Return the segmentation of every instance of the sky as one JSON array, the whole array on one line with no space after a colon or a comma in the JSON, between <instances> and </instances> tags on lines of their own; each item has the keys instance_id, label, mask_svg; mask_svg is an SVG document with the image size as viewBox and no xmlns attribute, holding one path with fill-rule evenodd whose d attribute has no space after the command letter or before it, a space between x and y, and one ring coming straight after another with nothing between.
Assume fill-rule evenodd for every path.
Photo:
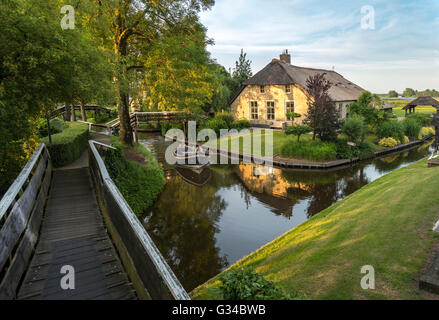
<instances>
[{"instance_id":1,"label":"sky","mask_svg":"<svg viewBox=\"0 0 439 320\"><path fill-rule=\"evenodd\" d=\"M208 37L213 39L215 44L208 47L212 57L228 69L233 68L242 48L252 62L253 73L258 72L274 58L279 58L279 54L287 48L292 55L292 64L305 67L328 69L333 69L346 78L367 90L377 93L386 93L390 90L401 92L408 87L418 90L439 89L439 0L387 0L375 1L345 0L217 0L212 10L200 13L201 20L208 30ZM370 18L374 12L374 27Z\"/></svg>"}]
</instances>

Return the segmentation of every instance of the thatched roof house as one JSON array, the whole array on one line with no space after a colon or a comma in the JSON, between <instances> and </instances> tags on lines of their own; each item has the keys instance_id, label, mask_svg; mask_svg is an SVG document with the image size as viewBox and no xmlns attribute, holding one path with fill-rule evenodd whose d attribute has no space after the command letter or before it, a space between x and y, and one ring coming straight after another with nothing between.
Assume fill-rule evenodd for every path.
<instances>
[{"instance_id":1,"label":"thatched roof house","mask_svg":"<svg viewBox=\"0 0 439 320\"><path fill-rule=\"evenodd\" d=\"M287 114L293 112L304 115L307 111L307 97L309 96L306 83L308 78L317 74L325 74L326 79L331 82L332 86L329 91L331 98L335 101L342 119L347 117L350 104L357 101L364 89L352 82L348 80L338 73L332 70L309 68L296 66L291 64L291 55L286 51L281 55L281 59L274 59L264 68L244 83L240 90L233 98L230 103L231 109L237 119L245 120L249 120L254 124L259 124L273 126L279 126L279 123L287 121ZM301 119L295 121L301 122Z\"/></svg>"}]
</instances>

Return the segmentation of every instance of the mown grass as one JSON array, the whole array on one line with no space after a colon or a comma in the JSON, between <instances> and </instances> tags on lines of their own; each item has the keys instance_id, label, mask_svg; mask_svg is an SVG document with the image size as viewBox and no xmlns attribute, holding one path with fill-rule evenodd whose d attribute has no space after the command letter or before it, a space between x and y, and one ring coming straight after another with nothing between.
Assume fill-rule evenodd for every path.
<instances>
[{"instance_id":1,"label":"mown grass","mask_svg":"<svg viewBox=\"0 0 439 320\"><path fill-rule=\"evenodd\" d=\"M434 241L439 236L431 230L439 215L439 198L436 193L439 188L439 168L428 168L425 160L414 165L395 171L379 179L318 214L311 219L238 262L232 268L251 266L271 280L277 282L289 292L297 292L312 299L420 299L416 279ZM218 277L195 289L190 295L195 299L221 299ZM375 268L376 290L363 290L359 284L363 275L360 271L363 265L371 265Z\"/></svg>"}]
</instances>

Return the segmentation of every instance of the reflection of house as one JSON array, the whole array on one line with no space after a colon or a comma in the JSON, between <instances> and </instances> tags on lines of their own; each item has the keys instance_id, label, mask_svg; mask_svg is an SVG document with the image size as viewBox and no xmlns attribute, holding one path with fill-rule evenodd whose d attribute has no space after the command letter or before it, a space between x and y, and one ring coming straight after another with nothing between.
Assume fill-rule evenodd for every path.
<instances>
[{"instance_id":1,"label":"reflection of house","mask_svg":"<svg viewBox=\"0 0 439 320\"><path fill-rule=\"evenodd\" d=\"M237 168L237 173L243 183L258 200L270 206L275 214L292 217L293 207L297 202L305 196L309 195L310 190L308 186L302 183L292 183L282 177L281 170L274 168L269 168L261 166L257 166L250 164L245 165L239 165Z\"/></svg>"},{"instance_id":2,"label":"reflection of house","mask_svg":"<svg viewBox=\"0 0 439 320\"><path fill-rule=\"evenodd\" d=\"M331 97L335 102L342 119L347 117L349 105L353 102L357 101L359 96L364 90L350 81L346 79L335 71L300 67L291 65L291 56L287 51L281 55L280 60L275 59L263 69L254 76L244 83L243 87L233 99L231 103L231 109L236 118L242 120L250 120L253 125L263 125L267 126L280 127L282 123L287 122L287 113L293 112L301 114L303 116L297 121L301 122L308 109L307 102L308 93L306 89L306 82L309 77L321 73L325 73L325 78L333 84L329 92Z\"/></svg>"}]
</instances>

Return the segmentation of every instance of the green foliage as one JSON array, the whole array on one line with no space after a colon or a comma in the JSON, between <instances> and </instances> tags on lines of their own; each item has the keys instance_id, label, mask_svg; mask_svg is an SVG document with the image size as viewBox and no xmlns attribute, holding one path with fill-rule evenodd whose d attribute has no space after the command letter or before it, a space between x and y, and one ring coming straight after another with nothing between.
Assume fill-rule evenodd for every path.
<instances>
[{"instance_id":1,"label":"green foliage","mask_svg":"<svg viewBox=\"0 0 439 320\"><path fill-rule=\"evenodd\" d=\"M124 156L120 147L115 150L108 150L105 156L105 164L111 177L126 200L135 214L140 215L153 204L163 189L166 181L162 170L156 162L148 160L148 166L143 166L137 162L127 161Z\"/></svg>"},{"instance_id":2,"label":"green foliage","mask_svg":"<svg viewBox=\"0 0 439 320\"><path fill-rule=\"evenodd\" d=\"M61 132L52 136L52 144L49 143L49 139L46 137L41 140L47 145L54 167L61 167L70 164L79 158L83 152L87 149L89 136L88 126L84 124L72 122L74 123L69 123L68 127Z\"/></svg>"},{"instance_id":3,"label":"green foliage","mask_svg":"<svg viewBox=\"0 0 439 320\"><path fill-rule=\"evenodd\" d=\"M406 88L403 93L403 97L415 97L416 95L416 91L414 89L410 88Z\"/></svg>"},{"instance_id":4,"label":"green foliage","mask_svg":"<svg viewBox=\"0 0 439 320\"><path fill-rule=\"evenodd\" d=\"M239 87L243 85L243 83L249 79L252 75L251 65L251 61L247 59L247 55L241 48L241 52L238 60L235 64L235 68L233 72L233 79L237 82Z\"/></svg>"},{"instance_id":5,"label":"green foliage","mask_svg":"<svg viewBox=\"0 0 439 320\"><path fill-rule=\"evenodd\" d=\"M377 135L379 139L392 137L393 138L398 141L403 141L405 134L405 130L404 126L401 122L397 121L388 121L390 122L385 122L380 125L377 129Z\"/></svg>"},{"instance_id":6,"label":"green foliage","mask_svg":"<svg viewBox=\"0 0 439 320\"><path fill-rule=\"evenodd\" d=\"M390 115L383 110L377 109L374 105L378 106L382 105L381 99L376 95L374 95L367 91L364 91L360 96L357 102L352 103L350 107L350 113L357 115L363 118L366 124L372 126L370 127L377 128L381 124L389 120Z\"/></svg>"},{"instance_id":7,"label":"green foliage","mask_svg":"<svg viewBox=\"0 0 439 320\"><path fill-rule=\"evenodd\" d=\"M308 160L315 161L323 161L336 159L337 151L336 144L331 142L312 141L292 142L287 141L283 144L281 148L281 154L282 156Z\"/></svg>"},{"instance_id":8,"label":"green foliage","mask_svg":"<svg viewBox=\"0 0 439 320\"><path fill-rule=\"evenodd\" d=\"M359 143L358 145L354 147L348 145L348 141L344 139L339 139L336 143L337 159L349 159L357 157L361 159L366 159L374 157L373 147L370 143L364 142Z\"/></svg>"},{"instance_id":9,"label":"green foliage","mask_svg":"<svg viewBox=\"0 0 439 320\"><path fill-rule=\"evenodd\" d=\"M347 119L346 120L342 128L342 132L349 138L351 142L358 144L362 143L368 131L367 127L363 119L359 117L351 117Z\"/></svg>"},{"instance_id":10,"label":"green foliage","mask_svg":"<svg viewBox=\"0 0 439 320\"><path fill-rule=\"evenodd\" d=\"M48 136L48 129L47 120L42 118L39 118L37 124L37 134L39 138L42 138ZM60 130L56 127L54 125L51 121L50 124L50 131L51 135L57 134L58 133L62 131Z\"/></svg>"},{"instance_id":11,"label":"green foliage","mask_svg":"<svg viewBox=\"0 0 439 320\"><path fill-rule=\"evenodd\" d=\"M388 94L388 96L392 98L396 98L398 97L398 93L394 90L390 90Z\"/></svg>"},{"instance_id":12,"label":"green foliage","mask_svg":"<svg viewBox=\"0 0 439 320\"><path fill-rule=\"evenodd\" d=\"M219 286L225 300L289 300L293 298L290 295L284 292L282 288L277 284L265 278L263 275L256 272L250 268L243 269L234 269L220 276L220 281L223 283Z\"/></svg>"},{"instance_id":13,"label":"green foliage","mask_svg":"<svg viewBox=\"0 0 439 320\"><path fill-rule=\"evenodd\" d=\"M417 121L422 127L426 127L431 125L431 122L432 120L429 114L421 113L414 113L407 115L406 119L413 119Z\"/></svg>"},{"instance_id":14,"label":"green foliage","mask_svg":"<svg viewBox=\"0 0 439 320\"><path fill-rule=\"evenodd\" d=\"M387 137L389 138L384 138L379 141L379 145L383 147L393 147L398 145L399 143L400 142L391 137Z\"/></svg>"},{"instance_id":15,"label":"green foliage","mask_svg":"<svg viewBox=\"0 0 439 320\"><path fill-rule=\"evenodd\" d=\"M296 113L292 112L288 112L286 115L288 120L294 120L295 118L299 118L303 115Z\"/></svg>"},{"instance_id":16,"label":"green foliage","mask_svg":"<svg viewBox=\"0 0 439 320\"><path fill-rule=\"evenodd\" d=\"M292 135L297 136L298 140L297 140L299 143L301 135L306 134L312 132L312 127L305 125L295 125L289 127L285 130L285 134L288 135Z\"/></svg>"},{"instance_id":17,"label":"green foliage","mask_svg":"<svg viewBox=\"0 0 439 320\"><path fill-rule=\"evenodd\" d=\"M246 120L239 120L232 122L232 124L230 125L230 129L235 129L239 131L243 130L244 129L248 129L252 126L251 125L250 121Z\"/></svg>"},{"instance_id":18,"label":"green foliage","mask_svg":"<svg viewBox=\"0 0 439 320\"><path fill-rule=\"evenodd\" d=\"M421 131L421 127L422 128L418 121L412 118L408 118L403 121L403 123L405 135L411 138L416 139L419 135Z\"/></svg>"},{"instance_id":19,"label":"green foliage","mask_svg":"<svg viewBox=\"0 0 439 320\"><path fill-rule=\"evenodd\" d=\"M215 117L215 119L220 120L225 122L227 126L227 128L230 128L232 124L235 120L233 114L228 112L224 112L222 113L218 113Z\"/></svg>"},{"instance_id":20,"label":"green foliage","mask_svg":"<svg viewBox=\"0 0 439 320\"><path fill-rule=\"evenodd\" d=\"M210 129L216 132L217 137L220 137L220 130L223 129L229 129L229 127L225 121L221 119L218 119L214 118L216 119L211 119L206 121L201 124L200 130L205 129Z\"/></svg>"}]
</instances>

